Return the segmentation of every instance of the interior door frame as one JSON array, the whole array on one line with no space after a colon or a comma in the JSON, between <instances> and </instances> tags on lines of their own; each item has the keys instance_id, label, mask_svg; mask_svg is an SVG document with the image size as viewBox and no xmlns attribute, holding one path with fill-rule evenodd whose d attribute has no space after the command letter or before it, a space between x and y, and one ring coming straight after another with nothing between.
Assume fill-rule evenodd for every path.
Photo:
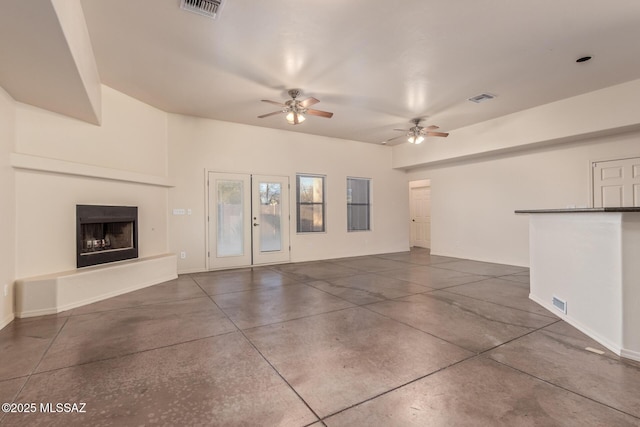
<instances>
[{"instance_id":1,"label":"interior door frame","mask_svg":"<svg viewBox=\"0 0 640 427\"><path fill-rule=\"evenodd\" d=\"M597 163L632 159L636 158L640 158L640 153L635 155L619 156L615 156L596 159L591 159L589 163L590 176L589 183L589 195L588 199L590 204L588 207L592 208L595 207L595 185L594 181L595 179L594 172Z\"/></svg>"},{"instance_id":2,"label":"interior door frame","mask_svg":"<svg viewBox=\"0 0 640 427\"><path fill-rule=\"evenodd\" d=\"M212 246L212 233L217 225L215 218L216 212L211 210L212 201L210 196L212 189L215 183L210 181L211 175L214 174L226 175L230 177L241 177L247 180L247 184L244 192L249 194L249 204L243 206L243 230L245 230L243 237L244 242L243 247L245 252L243 256L248 258L249 266L251 266L252 257L251 236L246 234L252 232L250 224L251 216L250 196L251 192L251 174L234 172L224 172L213 170L207 170L205 174L205 195L206 215L205 220L206 250L205 255L207 271L231 268L240 268L236 265L216 266L213 261L215 254L216 248ZM248 266L244 262L241 266ZM217 233L215 241L217 243Z\"/></svg>"},{"instance_id":3,"label":"interior door frame","mask_svg":"<svg viewBox=\"0 0 640 427\"><path fill-rule=\"evenodd\" d=\"M252 252L251 265L253 266L283 263L290 261L290 219L291 215L290 198L290 177L282 175L273 175L251 174L251 217L252 227L251 232ZM260 197L258 185L264 181L281 184L281 211L280 218L281 222L280 227L281 233L281 249L278 251L269 251L263 252L260 250L261 240L261 232L264 225L256 206ZM286 198L282 195L286 192Z\"/></svg>"},{"instance_id":4,"label":"interior door frame","mask_svg":"<svg viewBox=\"0 0 640 427\"><path fill-rule=\"evenodd\" d=\"M212 169L204 169L204 192L205 214L204 220L205 230L205 265L206 271L213 271L234 268L246 268L268 264L254 264L253 259L253 247L249 248L251 253L250 258L250 264L238 267L218 267L214 266L211 257L213 249L211 246L211 228L215 221L211 218L216 213L211 211L209 180L211 173L234 175L246 175L250 177L249 190L249 195L250 203L253 203L253 185L252 180L253 176L274 177L286 178L288 183L288 194L287 201L288 209L286 213L286 226L288 233L288 239L285 243L289 253L288 260L284 262L289 262L291 258L291 211L292 207L291 202L291 178L289 175L265 174ZM251 225L248 229L251 234L253 234L252 209L251 206L249 210L250 215L245 220ZM273 262L273 264L282 263L283 261ZM253 235L250 239L253 246ZM283 219L285 216L285 212L283 212Z\"/></svg>"},{"instance_id":5,"label":"interior door frame","mask_svg":"<svg viewBox=\"0 0 640 427\"><path fill-rule=\"evenodd\" d=\"M409 181L408 198L409 196L409 213L408 222L410 230L409 231L409 246L412 247L414 241L412 237L411 229L412 225L412 202L413 204L412 195L412 190L416 188L428 187L430 188L432 187L431 183L431 179L424 179L420 180ZM431 239L430 237L430 246L432 246Z\"/></svg>"}]
</instances>

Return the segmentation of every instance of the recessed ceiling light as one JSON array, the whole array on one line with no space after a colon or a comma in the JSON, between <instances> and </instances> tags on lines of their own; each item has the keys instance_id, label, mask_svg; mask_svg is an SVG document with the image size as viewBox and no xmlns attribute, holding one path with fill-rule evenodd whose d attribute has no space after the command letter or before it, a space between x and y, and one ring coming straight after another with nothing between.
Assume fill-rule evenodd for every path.
<instances>
[{"instance_id":1,"label":"recessed ceiling light","mask_svg":"<svg viewBox=\"0 0 640 427\"><path fill-rule=\"evenodd\" d=\"M577 63L580 63L588 61L593 58L590 56L583 56L585 57L581 57L576 60Z\"/></svg>"}]
</instances>

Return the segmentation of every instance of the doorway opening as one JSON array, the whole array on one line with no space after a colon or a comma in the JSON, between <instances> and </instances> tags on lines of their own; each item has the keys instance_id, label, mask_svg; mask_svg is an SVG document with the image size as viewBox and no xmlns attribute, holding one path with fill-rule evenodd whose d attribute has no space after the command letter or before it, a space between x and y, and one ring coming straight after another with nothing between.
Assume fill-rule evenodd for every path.
<instances>
[{"instance_id":1,"label":"doorway opening","mask_svg":"<svg viewBox=\"0 0 640 427\"><path fill-rule=\"evenodd\" d=\"M289 262L290 257L289 233L290 229L289 192L289 178L285 176L277 176L207 172L207 225L208 231L207 270Z\"/></svg>"},{"instance_id":2,"label":"doorway opening","mask_svg":"<svg viewBox=\"0 0 640 427\"><path fill-rule=\"evenodd\" d=\"M410 247L431 248L431 184L429 179L414 181L409 182L410 204Z\"/></svg>"}]
</instances>

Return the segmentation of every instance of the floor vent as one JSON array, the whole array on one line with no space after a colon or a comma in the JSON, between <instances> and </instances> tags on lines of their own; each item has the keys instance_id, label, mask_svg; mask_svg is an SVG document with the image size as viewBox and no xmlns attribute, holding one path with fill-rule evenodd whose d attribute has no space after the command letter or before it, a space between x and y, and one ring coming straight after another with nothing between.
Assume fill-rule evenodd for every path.
<instances>
[{"instance_id":1,"label":"floor vent","mask_svg":"<svg viewBox=\"0 0 640 427\"><path fill-rule=\"evenodd\" d=\"M565 314L567 314L567 305L566 301L564 301L554 296L553 295L552 302L553 306Z\"/></svg>"},{"instance_id":2,"label":"floor vent","mask_svg":"<svg viewBox=\"0 0 640 427\"><path fill-rule=\"evenodd\" d=\"M181 8L188 11L204 16L208 17L212 19L216 19L219 15L221 11L223 3L223 0L181 0Z\"/></svg>"}]
</instances>

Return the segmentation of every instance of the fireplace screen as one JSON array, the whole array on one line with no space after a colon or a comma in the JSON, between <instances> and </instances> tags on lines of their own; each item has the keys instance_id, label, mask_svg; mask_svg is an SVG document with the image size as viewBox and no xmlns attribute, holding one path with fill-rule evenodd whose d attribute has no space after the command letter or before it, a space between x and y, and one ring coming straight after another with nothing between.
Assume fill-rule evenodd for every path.
<instances>
[{"instance_id":1,"label":"fireplace screen","mask_svg":"<svg viewBox=\"0 0 640 427\"><path fill-rule=\"evenodd\" d=\"M77 205L77 266L82 267L134 258L138 257L137 238L137 207L114 206Z\"/></svg>"},{"instance_id":2,"label":"fireplace screen","mask_svg":"<svg viewBox=\"0 0 640 427\"><path fill-rule=\"evenodd\" d=\"M80 254L85 256L98 251L114 251L133 248L133 222L110 222L104 223L81 224L81 238L83 246Z\"/></svg>"}]
</instances>

